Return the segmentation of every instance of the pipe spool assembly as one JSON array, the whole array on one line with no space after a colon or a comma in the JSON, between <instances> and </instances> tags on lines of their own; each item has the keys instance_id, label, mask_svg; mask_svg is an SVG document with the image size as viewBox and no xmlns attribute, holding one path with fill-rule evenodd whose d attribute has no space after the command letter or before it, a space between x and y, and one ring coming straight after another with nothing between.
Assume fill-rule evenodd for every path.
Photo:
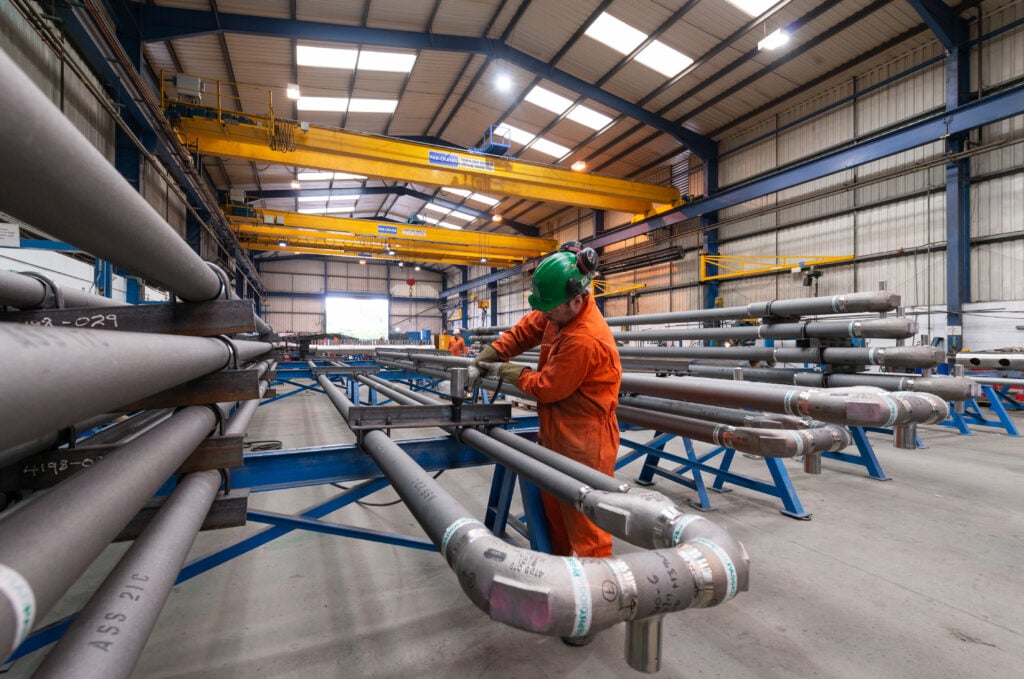
<instances>
[{"instance_id":1,"label":"pipe spool assembly","mask_svg":"<svg viewBox=\"0 0 1024 679\"><path fill-rule=\"evenodd\" d=\"M169 291L179 303L134 306L63 287L38 275L0 272L0 342L5 388L0 399L0 491L27 496L0 515L0 621L0 646L12 653L103 550L141 518L145 506L170 478L176 482L158 510L133 532L135 542L40 667L38 676L129 677L198 532L220 503L241 498L240 522L245 523L245 490L231 487L229 469L245 465L241 439L274 377L280 340L247 301L236 298L227 273L200 258L0 50L0 96L9 106L0 123L0 142L16 162L0 165L1 211ZM319 365L308 368L375 466L365 477L385 476L451 569L469 599L495 621L543 635L579 637L626 622L626 663L646 673L660 669L663 616L674 612L723 604L749 587L749 556L740 541L703 516L685 513L659 491L628 486L505 429L509 417L465 398L467 360L415 349L378 348L372 351L378 363L451 381L452 391L443 399L356 369L342 376L351 387L366 387L393 400L398 406L372 407L385 415L366 425L367 408L356 405ZM879 292L757 303L742 307L607 319L624 342L797 340L799 346L622 346L623 375L619 420L769 459L804 456L805 471L819 474L821 457L851 445L851 426L892 427L898 446L913 447L916 425L940 422L950 414L947 402L977 395L977 384L968 378L860 372L868 365L901 370L932 369L946 357L932 347L852 347L861 338L903 340L917 331L914 323L900 316L873 318L898 308L898 295ZM395 426L422 426L427 412L453 440L571 504L606 531L640 550L604 559L552 556L499 537L443 489L386 431ZM97 620L141 582L146 590L101 656L90 652ZM46 487L30 485L29 466L74 458L75 464ZM721 326L636 330L635 326L711 322ZM656 579L677 585L668 597L651 586ZM477 338L487 340L503 328L477 328ZM761 318L760 324L724 327L721 323ZM823 370L776 367L793 363L818 364ZM80 319L99 319L100 327L75 327ZM505 385L502 392L528 400L527 395Z\"/></svg>"}]
</instances>

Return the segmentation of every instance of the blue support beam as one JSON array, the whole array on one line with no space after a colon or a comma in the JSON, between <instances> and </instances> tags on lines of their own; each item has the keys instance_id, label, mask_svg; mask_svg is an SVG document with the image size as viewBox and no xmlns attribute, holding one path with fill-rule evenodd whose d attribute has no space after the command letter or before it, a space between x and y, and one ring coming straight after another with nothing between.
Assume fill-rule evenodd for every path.
<instances>
[{"instance_id":1,"label":"blue support beam","mask_svg":"<svg viewBox=\"0 0 1024 679\"><path fill-rule=\"evenodd\" d=\"M355 26L342 26L324 23L218 12L209 12L150 5L140 7L140 31L145 41L165 41L218 32L234 33L325 42L338 42L422 50L486 54L491 58L509 63L535 75L540 76L675 138L703 159L713 151L713 142L705 137L538 59L494 39L469 36L449 35Z\"/></svg>"},{"instance_id":2,"label":"blue support beam","mask_svg":"<svg viewBox=\"0 0 1024 679\"><path fill-rule=\"evenodd\" d=\"M966 28L966 21L960 18L957 10L947 5L941 0L906 0L917 11L921 18L942 44L947 51L955 49L967 35Z\"/></svg>"},{"instance_id":3,"label":"blue support beam","mask_svg":"<svg viewBox=\"0 0 1024 679\"><path fill-rule=\"evenodd\" d=\"M699 223L702 230L703 246L703 253L716 256L719 252L718 243L719 232L717 228L712 228L718 221L717 210L701 215ZM703 177L703 192L705 196L711 196L718 192L719 166L717 155L713 158L705 161ZM715 308L719 290L719 285L717 279L703 283L703 309L710 309ZM710 273L717 273L717 265L714 272L709 270Z\"/></svg>"}]
</instances>

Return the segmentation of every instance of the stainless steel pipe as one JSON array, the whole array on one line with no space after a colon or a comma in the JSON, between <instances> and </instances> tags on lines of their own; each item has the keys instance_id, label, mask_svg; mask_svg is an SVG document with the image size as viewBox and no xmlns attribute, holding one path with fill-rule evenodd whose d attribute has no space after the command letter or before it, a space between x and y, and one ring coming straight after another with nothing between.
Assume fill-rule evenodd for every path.
<instances>
[{"instance_id":1,"label":"stainless steel pipe","mask_svg":"<svg viewBox=\"0 0 1024 679\"><path fill-rule=\"evenodd\" d=\"M213 429L216 419L212 408L194 406L181 410L167 420L46 492L34 496L0 518L0 594L9 601L0 603L0 655L6 658L99 554ZM46 528L46 540L40 540L40 527Z\"/></svg>"},{"instance_id":2,"label":"stainless steel pipe","mask_svg":"<svg viewBox=\"0 0 1024 679\"><path fill-rule=\"evenodd\" d=\"M36 679L109 679L130 677L221 484L220 474L215 470L186 475L150 523L79 613L72 624L33 675Z\"/></svg>"},{"instance_id":3,"label":"stainless steel pipe","mask_svg":"<svg viewBox=\"0 0 1024 679\"><path fill-rule=\"evenodd\" d=\"M50 286L38 278L28 275L0 269L0 304L15 307L19 309L33 309L54 308L57 301ZM55 283L59 289L65 308L109 306L116 306L126 304L123 302Z\"/></svg>"},{"instance_id":4,"label":"stainless steel pipe","mask_svg":"<svg viewBox=\"0 0 1024 679\"><path fill-rule=\"evenodd\" d=\"M0 144L9 162L0 164L0 183L4 188L0 204L0 211L164 287L185 301L204 301L227 296L219 277L90 143L6 54L0 49L0 101L4 101L4 114L0 119Z\"/></svg>"},{"instance_id":5,"label":"stainless steel pipe","mask_svg":"<svg viewBox=\"0 0 1024 679\"><path fill-rule=\"evenodd\" d=\"M5 389L0 392L0 447L7 448L88 418L231 365L231 350L226 342L218 339L81 329L56 328L0 323L0 370L5 376ZM265 352L271 345L259 342L233 342L234 349L242 362Z\"/></svg>"}]
</instances>

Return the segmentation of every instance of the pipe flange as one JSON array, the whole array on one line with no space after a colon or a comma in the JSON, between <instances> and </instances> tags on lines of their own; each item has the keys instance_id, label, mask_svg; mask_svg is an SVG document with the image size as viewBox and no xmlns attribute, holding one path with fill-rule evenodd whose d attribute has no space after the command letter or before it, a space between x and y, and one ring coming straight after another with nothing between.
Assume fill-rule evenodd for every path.
<instances>
[{"instance_id":1,"label":"pipe flange","mask_svg":"<svg viewBox=\"0 0 1024 679\"><path fill-rule=\"evenodd\" d=\"M219 266L212 262L205 262L212 269L219 279L220 285L220 289L217 294L213 299L216 300L226 300L231 299L231 294L230 279L225 271Z\"/></svg>"},{"instance_id":2,"label":"pipe flange","mask_svg":"<svg viewBox=\"0 0 1024 679\"><path fill-rule=\"evenodd\" d=\"M36 306L36 309L54 308L59 309L65 308L65 303L63 293L60 285L48 277L39 273L31 271L23 271L17 273L40 281L46 289L42 305ZM50 307L46 306L46 301L51 298L53 299L54 306Z\"/></svg>"}]
</instances>

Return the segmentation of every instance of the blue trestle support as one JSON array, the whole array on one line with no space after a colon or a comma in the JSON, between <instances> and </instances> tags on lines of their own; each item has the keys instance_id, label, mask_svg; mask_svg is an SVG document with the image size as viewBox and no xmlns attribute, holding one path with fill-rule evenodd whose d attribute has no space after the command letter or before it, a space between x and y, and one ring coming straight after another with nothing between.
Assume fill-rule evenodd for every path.
<instances>
[{"instance_id":1,"label":"blue trestle support","mask_svg":"<svg viewBox=\"0 0 1024 679\"><path fill-rule=\"evenodd\" d=\"M848 427L858 450L859 455L841 452L823 452L821 457L840 461L865 467L869 477L878 480L892 480L885 473L865 432L871 431L893 435L892 429L853 426ZM916 440L916 446L923 448L923 444L918 436Z\"/></svg>"},{"instance_id":2,"label":"blue trestle support","mask_svg":"<svg viewBox=\"0 0 1024 679\"><path fill-rule=\"evenodd\" d=\"M636 451L620 458L616 464L616 470L645 455L646 459L637 480L639 485L651 485L655 474L697 491L699 501L689 504L700 511L713 510L701 472L707 473L715 478L711 489L720 492L729 492L723 487L726 482L780 499L783 505L780 513L798 519L810 519L811 515L803 509L786 469L780 458L763 458L773 481L769 482L730 471L736 450L719 446L708 452L700 454L696 452L690 439L681 437L686 453L686 458L664 451L664 446L670 440L677 437L672 434L658 434L647 444L622 439L620 444ZM679 466L671 470L659 468L662 458ZM711 461L720 455L722 460L717 464Z\"/></svg>"},{"instance_id":3,"label":"blue trestle support","mask_svg":"<svg viewBox=\"0 0 1024 679\"><path fill-rule=\"evenodd\" d=\"M1006 405L1010 405L1012 409L1022 409L1020 404L993 385L981 385L982 392L986 397L991 414L995 415L995 419L986 417L976 399L970 399L963 402L963 413L957 413L955 408L956 404L950 402L950 418L940 423L944 426L954 427L963 435L971 435L969 425L974 425L1000 428L1004 429L1009 436L1021 436L1015 424L1009 416Z\"/></svg>"}]
</instances>

